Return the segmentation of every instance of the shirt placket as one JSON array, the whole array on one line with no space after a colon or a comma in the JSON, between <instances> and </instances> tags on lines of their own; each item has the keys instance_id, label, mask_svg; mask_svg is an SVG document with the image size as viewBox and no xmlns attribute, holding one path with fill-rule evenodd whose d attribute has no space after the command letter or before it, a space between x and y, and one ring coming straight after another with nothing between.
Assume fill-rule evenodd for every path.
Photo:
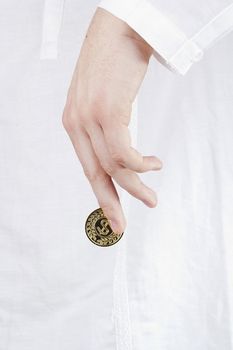
<instances>
[{"instance_id":1,"label":"shirt placket","mask_svg":"<svg viewBox=\"0 0 233 350\"><path fill-rule=\"evenodd\" d=\"M125 230L124 235L117 246L117 254L114 274L113 295L113 302L112 319L115 326L116 344L116 350L133 350L132 339L132 320L130 316L128 285L127 266L127 247L128 225ZM133 147L137 149L138 129L138 95L137 95L132 105L132 109L131 118L129 126ZM120 201L126 218L130 219L130 203L131 195L126 191L120 188Z\"/></svg>"},{"instance_id":2,"label":"shirt placket","mask_svg":"<svg viewBox=\"0 0 233 350\"><path fill-rule=\"evenodd\" d=\"M57 59L58 53L58 41L63 17L64 7L65 0L45 0L44 3L43 19L42 30L42 37L40 51L40 59Z\"/></svg>"}]
</instances>

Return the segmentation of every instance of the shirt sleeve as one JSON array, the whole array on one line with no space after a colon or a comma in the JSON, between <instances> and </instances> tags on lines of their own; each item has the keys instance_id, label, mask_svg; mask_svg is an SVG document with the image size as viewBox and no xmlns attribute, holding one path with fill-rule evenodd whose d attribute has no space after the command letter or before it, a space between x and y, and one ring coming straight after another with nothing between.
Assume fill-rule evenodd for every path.
<instances>
[{"instance_id":1,"label":"shirt sleeve","mask_svg":"<svg viewBox=\"0 0 233 350\"><path fill-rule=\"evenodd\" d=\"M131 27L153 48L153 56L157 59L170 70L180 74L185 75L194 62L200 61L206 49L214 44L219 39L224 36L233 29L233 0L103 0L98 3L98 7L103 8L127 23Z\"/></svg>"}]
</instances>

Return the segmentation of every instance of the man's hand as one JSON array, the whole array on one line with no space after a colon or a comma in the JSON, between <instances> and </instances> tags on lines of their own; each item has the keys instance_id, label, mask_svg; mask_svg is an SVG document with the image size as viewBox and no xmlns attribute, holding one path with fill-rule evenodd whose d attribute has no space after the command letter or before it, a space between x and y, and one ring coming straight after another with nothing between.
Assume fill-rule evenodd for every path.
<instances>
[{"instance_id":1,"label":"man's hand","mask_svg":"<svg viewBox=\"0 0 233 350\"><path fill-rule=\"evenodd\" d=\"M62 117L63 125L71 140L77 155L82 165L85 174L91 185L99 204L109 221L114 232L122 233L126 227L126 222L117 192L112 179L133 196L142 201L149 207L155 207L157 203L156 193L142 182L136 172L140 173L152 170L160 170L163 164L156 156L142 156L138 151L131 147L131 140L128 127L130 120L132 105L146 72L152 51L151 47L126 23L102 8L97 8L87 31L73 75Z\"/></svg>"}]
</instances>

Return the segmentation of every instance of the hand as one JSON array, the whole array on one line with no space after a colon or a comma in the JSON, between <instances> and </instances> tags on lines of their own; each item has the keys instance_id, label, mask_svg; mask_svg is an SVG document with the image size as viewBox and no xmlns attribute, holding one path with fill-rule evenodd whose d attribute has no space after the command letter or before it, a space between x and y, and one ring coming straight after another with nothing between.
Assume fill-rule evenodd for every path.
<instances>
[{"instance_id":1,"label":"hand","mask_svg":"<svg viewBox=\"0 0 233 350\"><path fill-rule=\"evenodd\" d=\"M62 117L63 125L71 140L77 155L82 165L85 175L89 181L100 206L108 219L114 232L122 233L126 227L126 222L117 192L112 179L133 196L140 200L150 207L155 207L157 203L156 193L142 182L136 172L140 173L152 170L160 170L163 164L156 156L142 156L138 151L131 147L131 141L128 127L130 120L132 105L146 72L152 51L152 47L130 27L126 23L102 8L97 8L87 31L73 75Z\"/></svg>"}]
</instances>

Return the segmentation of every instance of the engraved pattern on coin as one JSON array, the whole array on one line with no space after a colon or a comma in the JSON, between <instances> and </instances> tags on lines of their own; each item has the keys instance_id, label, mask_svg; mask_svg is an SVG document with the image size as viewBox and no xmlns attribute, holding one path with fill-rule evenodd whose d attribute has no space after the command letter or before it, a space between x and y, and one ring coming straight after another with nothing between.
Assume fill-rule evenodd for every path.
<instances>
[{"instance_id":1,"label":"engraved pattern on coin","mask_svg":"<svg viewBox=\"0 0 233 350\"><path fill-rule=\"evenodd\" d=\"M110 246L118 242L122 236L124 232L123 231L120 235L115 233L112 229L108 221L103 212L102 208L97 208L99 209L94 210L88 217L85 224L85 231L87 236L91 241L93 243L99 246L106 247L106 246Z\"/></svg>"}]
</instances>

